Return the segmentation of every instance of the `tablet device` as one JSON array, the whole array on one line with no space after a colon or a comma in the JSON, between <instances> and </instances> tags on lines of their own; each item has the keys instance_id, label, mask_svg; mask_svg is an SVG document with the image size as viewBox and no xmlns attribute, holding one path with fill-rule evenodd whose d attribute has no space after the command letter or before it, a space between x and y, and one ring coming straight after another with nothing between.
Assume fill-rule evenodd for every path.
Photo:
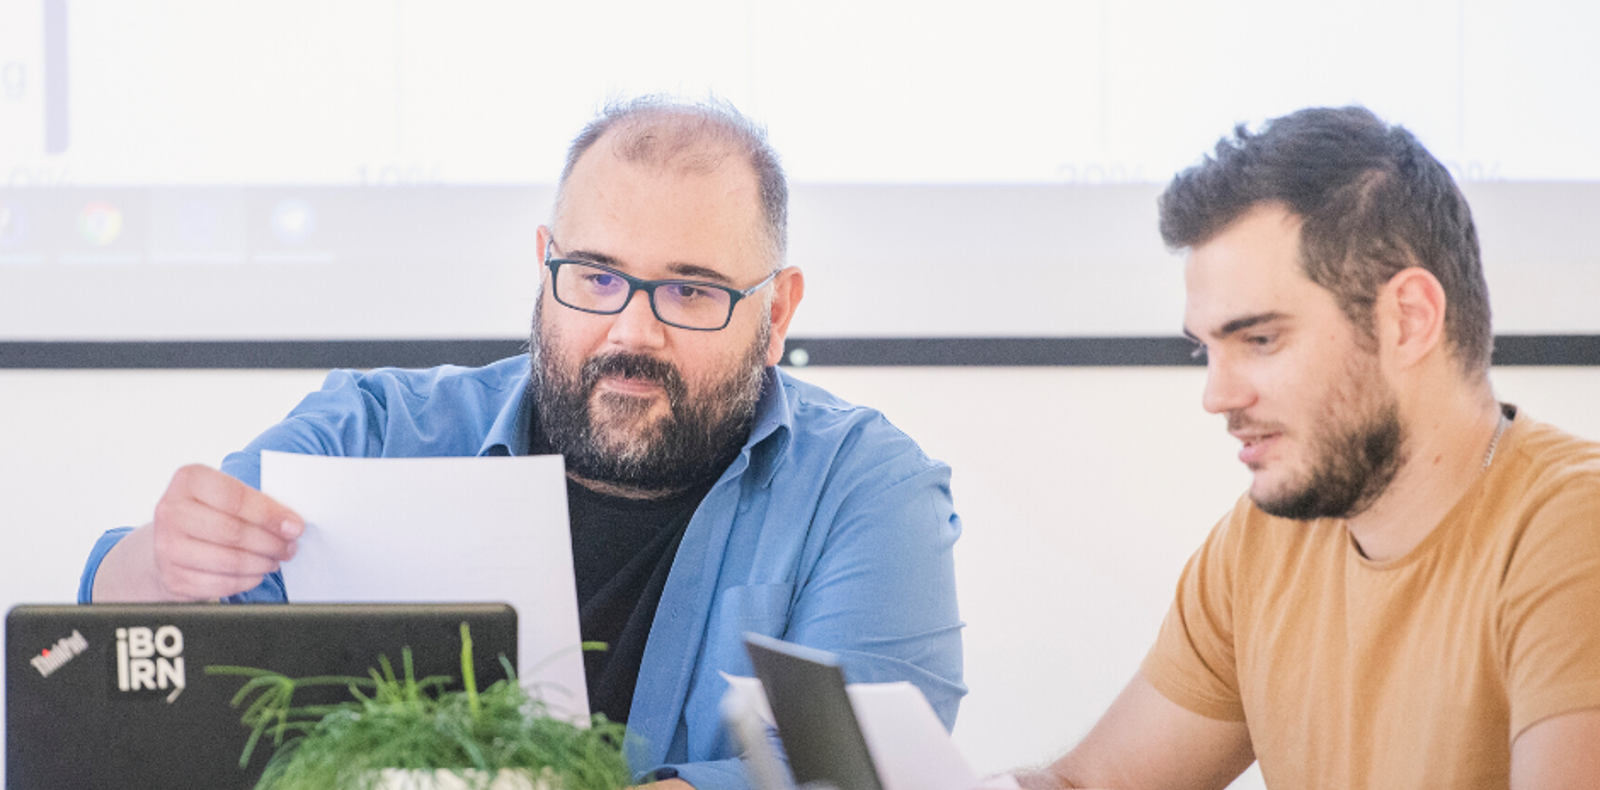
<instances>
[{"instance_id":1,"label":"tablet device","mask_svg":"<svg viewBox=\"0 0 1600 790\"><path fill-rule=\"evenodd\" d=\"M836 655L752 633L746 633L745 642L757 677L761 680L796 784L824 783L840 790L883 790L880 780L846 690L846 679Z\"/></svg>"}]
</instances>

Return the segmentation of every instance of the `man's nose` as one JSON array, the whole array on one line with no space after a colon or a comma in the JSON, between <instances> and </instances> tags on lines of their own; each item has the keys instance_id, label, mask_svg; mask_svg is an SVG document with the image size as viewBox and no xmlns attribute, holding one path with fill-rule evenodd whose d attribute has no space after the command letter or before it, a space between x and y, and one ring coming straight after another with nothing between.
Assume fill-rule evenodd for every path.
<instances>
[{"instance_id":1,"label":"man's nose","mask_svg":"<svg viewBox=\"0 0 1600 790\"><path fill-rule=\"evenodd\" d=\"M1203 408L1209 413L1224 413L1248 407L1253 403L1254 397L1253 388L1237 368L1219 355L1213 353L1207 360L1207 377L1202 399Z\"/></svg>"},{"instance_id":2,"label":"man's nose","mask_svg":"<svg viewBox=\"0 0 1600 790\"><path fill-rule=\"evenodd\" d=\"M653 311L648 293L641 290L632 293L622 311L615 315L608 337L613 344L633 348L655 348L661 345L665 336L665 325L658 320Z\"/></svg>"}]
</instances>

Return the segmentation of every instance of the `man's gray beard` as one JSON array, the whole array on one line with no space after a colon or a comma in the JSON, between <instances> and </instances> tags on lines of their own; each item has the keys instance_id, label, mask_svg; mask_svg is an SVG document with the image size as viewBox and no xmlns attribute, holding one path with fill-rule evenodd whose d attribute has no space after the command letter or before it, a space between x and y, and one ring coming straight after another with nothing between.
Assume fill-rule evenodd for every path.
<instances>
[{"instance_id":1,"label":"man's gray beard","mask_svg":"<svg viewBox=\"0 0 1600 790\"><path fill-rule=\"evenodd\" d=\"M1312 445L1317 452L1314 465L1307 480L1295 490L1286 491L1267 499L1254 500L1260 509L1274 516L1306 521L1321 518L1350 518L1366 511L1387 490L1405 461L1405 430L1399 418L1397 403L1392 393L1365 391L1381 386L1373 359L1356 360L1347 373L1358 389L1346 397L1333 399L1334 410L1344 407L1363 409L1365 417L1352 425L1336 427L1333 432L1318 435Z\"/></svg>"},{"instance_id":2,"label":"man's gray beard","mask_svg":"<svg viewBox=\"0 0 1600 790\"><path fill-rule=\"evenodd\" d=\"M535 315L532 374L539 428L549 451L563 454L567 471L585 479L647 491L675 492L718 477L739 453L748 437L763 384L770 325L765 322L736 370L701 393L691 393L675 365L649 355L620 352L598 355L585 361L576 375L560 369L547 332L540 330ZM607 431L597 431L592 411L596 384L606 375L625 375L658 383L668 396L669 414L621 442L604 438ZM652 406L651 400L612 393L600 393L607 410L622 424L642 417Z\"/></svg>"}]
</instances>

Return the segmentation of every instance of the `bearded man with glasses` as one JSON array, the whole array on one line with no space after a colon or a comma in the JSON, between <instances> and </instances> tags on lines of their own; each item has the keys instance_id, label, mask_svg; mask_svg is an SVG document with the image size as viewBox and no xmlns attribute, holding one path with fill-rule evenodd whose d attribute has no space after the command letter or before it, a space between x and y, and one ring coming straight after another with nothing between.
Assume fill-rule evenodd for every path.
<instances>
[{"instance_id":1,"label":"bearded man with glasses","mask_svg":"<svg viewBox=\"0 0 1600 790\"><path fill-rule=\"evenodd\" d=\"M178 471L148 526L110 531L94 549L80 587L80 601L225 599L236 602L285 600L278 564L292 556L304 525L296 514L257 491L261 450L364 456L564 455L582 637L611 647L585 656L591 709L627 724L638 745L629 756L638 778L701 788L740 788L748 784L720 715L724 673L750 675L742 634L755 631L839 654L852 681L912 681L949 728L965 691L951 552L961 526L950 501L949 472L876 412L848 404L777 370L785 335L805 288L800 270L785 266L787 186L763 132L726 105L685 105L646 99L612 107L580 134L569 152L551 222L537 231L545 271L528 354L476 369L337 371L284 422L225 460L221 471L194 465Z\"/></svg>"}]
</instances>

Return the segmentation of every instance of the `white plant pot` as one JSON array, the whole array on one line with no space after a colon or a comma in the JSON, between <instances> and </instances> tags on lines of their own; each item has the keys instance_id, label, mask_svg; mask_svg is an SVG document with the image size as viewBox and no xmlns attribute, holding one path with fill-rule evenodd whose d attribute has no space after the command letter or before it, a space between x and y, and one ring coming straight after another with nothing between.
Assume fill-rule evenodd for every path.
<instances>
[{"instance_id":1,"label":"white plant pot","mask_svg":"<svg viewBox=\"0 0 1600 790\"><path fill-rule=\"evenodd\" d=\"M549 790L551 784L543 779L535 781L532 772L527 770L503 770L497 773L491 781L485 782L483 772L473 769L458 772L445 769L427 770L384 769L380 773L379 781L375 786L376 790L479 790Z\"/></svg>"}]
</instances>

